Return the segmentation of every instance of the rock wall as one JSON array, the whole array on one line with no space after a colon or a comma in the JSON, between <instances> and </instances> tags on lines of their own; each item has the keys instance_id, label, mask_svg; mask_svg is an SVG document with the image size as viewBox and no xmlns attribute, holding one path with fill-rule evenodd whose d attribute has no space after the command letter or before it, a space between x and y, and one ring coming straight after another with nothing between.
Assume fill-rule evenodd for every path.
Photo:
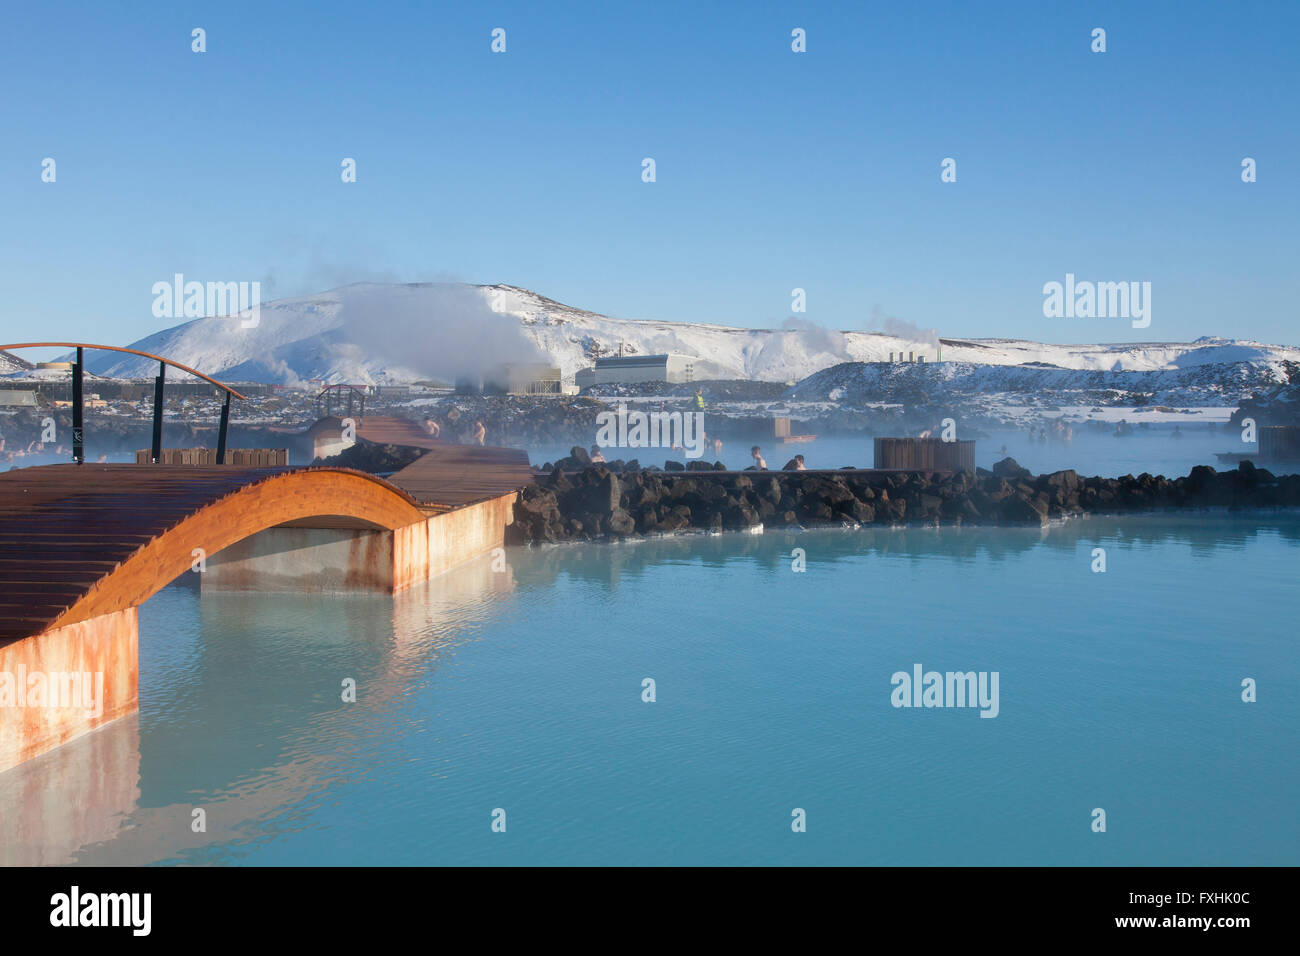
<instances>
[{"instance_id":1,"label":"rock wall","mask_svg":"<svg viewBox=\"0 0 1300 956\"><path fill-rule=\"evenodd\" d=\"M1245 461L1236 470L1221 473L1208 466L1196 466L1188 476L1170 480L1162 476L1080 477L1072 470L1035 476L1008 457L988 471L946 473L859 471L758 472L625 470L617 472L598 464L571 473L559 468L541 474L519 495L506 543L554 542L694 530L745 530L758 526L791 527L920 524L1039 524L1070 515L1175 509L1300 507L1300 475L1276 476Z\"/></svg>"}]
</instances>

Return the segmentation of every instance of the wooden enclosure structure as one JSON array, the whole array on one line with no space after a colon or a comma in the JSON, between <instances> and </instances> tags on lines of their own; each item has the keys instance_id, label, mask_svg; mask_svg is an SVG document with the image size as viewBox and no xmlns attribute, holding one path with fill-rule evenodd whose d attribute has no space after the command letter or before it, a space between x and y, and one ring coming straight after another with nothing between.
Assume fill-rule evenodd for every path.
<instances>
[{"instance_id":1,"label":"wooden enclosure structure","mask_svg":"<svg viewBox=\"0 0 1300 956\"><path fill-rule=\"evenodd\" d=\"M1273 461L1300 461L1300 426L1264 426L1259 429L1258 439L1259 445L1259 459L1266 462Z\"/></svg>"},{"instance_id":2,"label":"wooden enclosure structure","mask_svg":"<svg viewBox=\"0 0 1300 956\"><path fill-rule=\"evenodd\" d=\"M949 441L938 438L886 438L876 437L874 441L874 465L875 469L934 471L946 471L975 470L975 440Z\"/></svg>"},{"instance_id":3,"label":"wooden enclosure structure","mask_svg":"<svg viewBox=\"0 0 1300 956\"><path fill-rule=\"evenodd\" d=\"M287 449L227 449L224 464L240 467L283 467L289 465ZM188 448L184 449L161 449L157 464L206 466L220 464L216 450L207 448ZM150 464L152 459L152 449L141 449L136 451L136 464Z\"/></svg>"}]
</instances>

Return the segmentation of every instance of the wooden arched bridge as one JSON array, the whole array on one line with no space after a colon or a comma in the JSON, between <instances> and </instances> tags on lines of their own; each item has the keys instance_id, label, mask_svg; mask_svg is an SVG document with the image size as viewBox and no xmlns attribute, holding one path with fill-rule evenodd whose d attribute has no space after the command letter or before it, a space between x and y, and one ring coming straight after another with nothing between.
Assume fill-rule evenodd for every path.
<instances>
[{"instance_id":1,"label":"wooden arched bridge","mask_svg":"<svg viewBox=\"0 0 1300 956\"><path fill-rule=\"evenodd\" d=\"M416 501L398 488L364 473L325 468L237 469L222 467L159 468L126 464L64 464L13 470L0 477L0 641L12 640L139 605L193 566L196 548L204 558L267 529L288 525L392 531L425 519Z\"/></svg>"},{"instance_id":2,"label":"wooden arched bridge","mask_svg":"<svg viewBox=\"0 0 1300 956\"><path fill-rule=\"evenodd\" d=\"M526 454L513 449L434 445L418 461L386 479L337 467L248 468L119 464L66 464L17 469L0 474L0 772L138 708L138 607L179 576L197 571L202 589L347 591L360 589L396 592L503 544L517 492L532 479ZM92 685L91 674L102 689L95 700L57 700L60 686L67 694ZM33 680L43 688L40 701L27 685Z\"/></svg>"},{"instance_id":3,"label":"wooden arched bridge","mask_svg":"<svg viewBox=\"0 0 1300 956\"><path fill-rule=\"evenodd\" d=\"M0 474L0 644L138 605L192 567L198 550L205 562L234 545L271 529L315 529L334 532L391 532L427 525L430 518L509 498L532 479L526 453L511 449L442 445L387 480L356 470L328 467L249 468L115 464L49 464ZM390 582L376 565L377 558L358 554L346 566L344 579L332 578L341 588L366 587L396 590L412 582L400 576ZM374 539L354 534L317 537L367 541ZM319 582L320 568L305 567L304 573ZM505 529L491 524L492 539Z\"/></svg>"},{"instance_id":4,"label":"wooden arched bridge","mask_svg":"<svg viewBox=\"0 0 1300 956\"><path fill-rule=\"evenodd\" d=\"M364 420L356 430L361 439L424 447L424 456L387 479L339 467L246 468L223 465L231 398L243 398L236 390L178 362L136 350L76 343L25 343L0 349L59 346L73 347L73 463L16 469L0 475L0 772L138 707L138 607L187 571L197 571L203 590L400 590L503 544L516 495L533 477L525 452L511 449L452 445L432 439L416 425L396 419ZM85 464L83 455L82 354L85 347L132 353L160 362L155 384L152 464ZM165 372L170 365L209 382L224 393L216 467L159 465Z\"/></svg>"}]
</instances>

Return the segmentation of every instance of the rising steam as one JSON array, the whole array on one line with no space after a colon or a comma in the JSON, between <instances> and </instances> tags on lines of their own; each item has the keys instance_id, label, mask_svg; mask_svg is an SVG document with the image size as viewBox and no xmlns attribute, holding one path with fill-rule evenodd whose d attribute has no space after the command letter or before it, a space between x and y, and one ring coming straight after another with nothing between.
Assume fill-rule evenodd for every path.
<instances>
[{"instance_id":1,"label":"rising steam","mask_svg":"<svg viewBox=\"0 0 1300 956\"><path fill-rule=\"evenodd\" d=\"M451 383L462 377L478 378L504 363L543 362L550 364L548 356L525 337L516 317L495 312L477 287L459 283L420 283L397 286L353 285L339 290L341 327L346 339L361 346L367 357L388 362L429 379Z\"/></svg>"},{"instance_id":2,"label":"rising steam","mask_svg":"<svg viewBox=\"0 0 1300 956\"><path fill-rule=\"evenodd\" d=\"M807 319L792 317L786 319L781 326L782 330L795 332L802 347L810 354L825 353L846 361L851 360L847 347L846 336L840 331L827 328Z\"/></svg>"},{"instance_id":3,"label":"rising steam","mask_svg":"<svg viewBox=\"0 0 1300 956\"><path fill-rule=\"evenodd\" d=\"M939 347L939 337L935 329L923 329L905 320L886 315L880 305L876 304L873 308L870 328L886 335L912 342L922 343L935 347Z\"/></svg>"}]
</instances>

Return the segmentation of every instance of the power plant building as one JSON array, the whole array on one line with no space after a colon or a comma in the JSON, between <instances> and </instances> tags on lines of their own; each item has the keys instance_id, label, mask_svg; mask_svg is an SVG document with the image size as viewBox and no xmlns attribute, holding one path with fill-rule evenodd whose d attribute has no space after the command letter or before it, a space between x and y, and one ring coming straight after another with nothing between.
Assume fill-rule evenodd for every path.
<instances>
[{"instance_id":1,"label":"power plant building","mask_svg":"<svg viewBox=\"0 0 1300 956\"><path fill-rule=\"evenodd\" d=\"M542 395L563 395L560 367L540 363L509 363L494 369L484 376L482 389L485 394Z\"/></svg>"},{"instance_id":2,"label":"power plant building","mask_svg":"<svg viewBox=\"0 0 1300 956\"><path fill-rule=\"evenodd\" d=\"M628 384L648 382L688 383L695 380L695 357L674 354L657 354L636 356L615 356L597 359L594 368L579 370L575 375L575 383L581 388L599 384Z\"/></svg>"}]
</instances>

